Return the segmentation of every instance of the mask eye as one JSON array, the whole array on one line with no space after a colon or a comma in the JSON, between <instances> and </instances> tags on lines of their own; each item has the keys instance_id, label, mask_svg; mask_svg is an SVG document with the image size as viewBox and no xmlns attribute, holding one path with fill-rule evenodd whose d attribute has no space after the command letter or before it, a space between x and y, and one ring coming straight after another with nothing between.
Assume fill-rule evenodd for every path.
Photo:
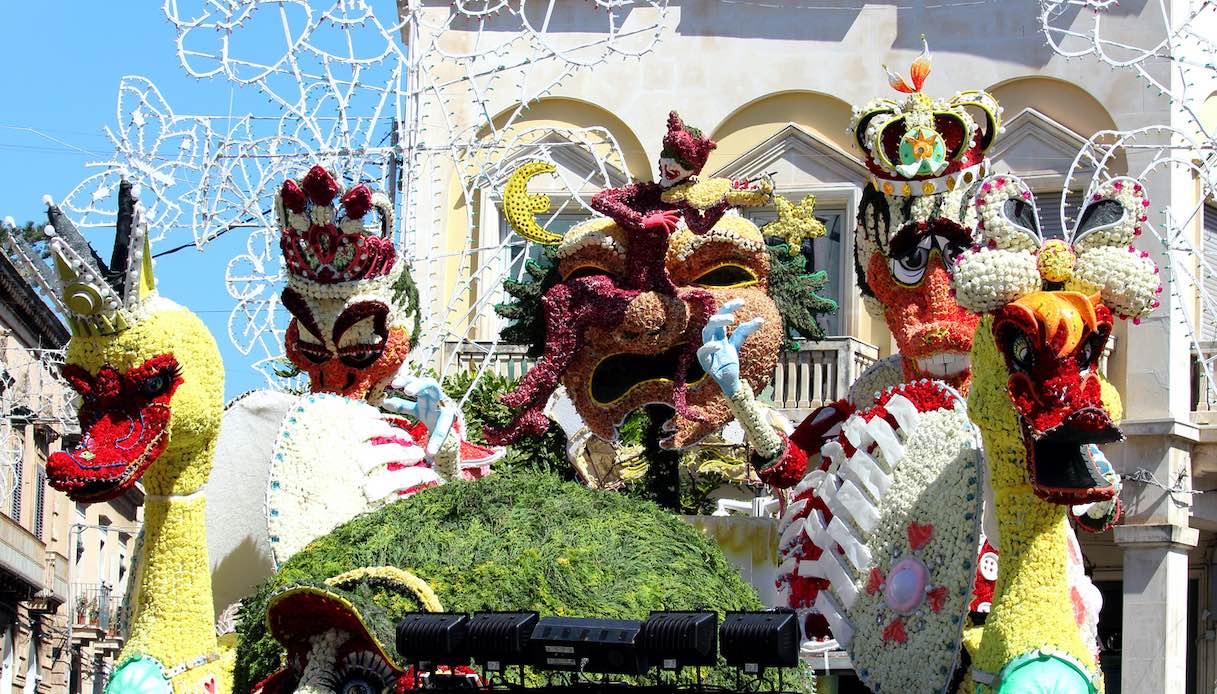
<instances>
[{"instance_id":1,"label":"mask eye","mask_svg":"<svg viewBox=\"0 0 1217 694\"><path fill-rule=\"evenodd\" d=\"M1034 364L1034 352L1030 341L1025 335L1020 333L1011 340L1008 352L1012 363L1015 367L1023 371L1030 371Z\"/></svg>"},{"instance_id":2,"label":"mask eye","mask_svg":"<svg viewBox=\"0 0 1217 694\"><path fill-rule=\"evenodd\" d=\"M744 266L733 264L725 264L714 268L704 273L690 283L700 287L716 287L720 288L731 287L742 287L754 285L758 280L755 274Z\"/></svg>"},{"instance_id":3,"label":"mask eye","mask_svg":"<svg viewBox=\"0 0 1217 694\"><path fill-rule=\"evenodd\" d=\"M322 364L330 360L332 356L325 346L297 339L296 344L296 348L306 359L315 364Z\"/></svg>"},{"instance_id":4,"label":"mask eye","mask_svg":"<svg viewBox=\"0 0 1217 694\"><path fill-rule=\"evenodd\" d=\"M383 354L384 348L384 343L366 345L357 345L340 350L339 357L342 363L352 368L362 369L372 365Z\"/></svg>"},{"instance_id":5,"label":"mask eye","mask_svg":"<svg viewBox=\"0 0 1217 694\"><path fill-rule=\"evenodd\" d=\"M895 280L906 285L916 285L920 283L927 268L931 250L928 246L918 245L900 256L890 259L890 266L892 275Z\"/></svg>"},{"instance_id":6,"label":"mask eye","mask_svg":"<svg viewBox=\"0 0 1217 694\"><path fill-rule=\"evenodd\" d=\"M610 272L601 267L593 265L582 265L575 268L563 277L563 281L567 281L581 278L601 275L604 276L611 276Z\"/></svg>"}]
</instances>

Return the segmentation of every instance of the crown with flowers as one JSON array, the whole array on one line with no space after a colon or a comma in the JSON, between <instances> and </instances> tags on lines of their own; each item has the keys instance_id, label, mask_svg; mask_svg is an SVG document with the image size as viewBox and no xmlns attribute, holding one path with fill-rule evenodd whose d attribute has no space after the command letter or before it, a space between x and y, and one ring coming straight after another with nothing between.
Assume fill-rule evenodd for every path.
<instances>
[{"instance_id":1,"label":"crown with flowers","mask_svg":"<svg viewBox=\"0 0 1217 694\"><path fill-rule=\"evenodd\" d=\"M125 179L120 182L114 244L110 264L105 263L64 212L47 197L49 223L43 230L55 273L40 260L38 252L19 234L5 234L5 245L9 257L27 281L39 289L65 318L72 334L80 338L113 335L127 330L150 311L156 293L146 221L137 188Z\"/></svg>"},{"instance_id":2,"label":"crown with flowers","mask_svg":"<svg viewBox=\"0 0 1217 694\"><path fill-rule=\"evenodd\" d=\"M291 281L330 286L337 289L352 283L362 283L390 277L395 274L396 249L391 238L393 223L392 205L384 194L372 191L364 184L355 185L344 192L333 174L320 165L312 167L301 180L286 180L276 195L275 207L282 229L280 244Z\"/></svg>"},{"instance_id":3,"label":"crown with flowers","mask_svg":"<svg viewBox=\"0 0 1217 694\"><path fill-rule=\"evenodd\" d=\"M1132 245L1147 220L1148 198L1141 183L1129 177L1117 177L1102 183L1086 202L1068 241L1043 239L1033 194L1021 179L1005 174L984 179L974 200L978 212L977 245L960 255L956 262L953 279L957 302L975 313L991 312L1032 292L1060 289L1100 296L1101 301L1119 317L1137 322L1160 304L1156 297L1162 291L1158 268L1145 251L1140 251Z\"/></svg>"},{"instance_id":4,"label":"crown with flowers","mask_svg":"<svg viewBox=\"0 0 1217 694\"><path fill-rule=\"evenodd\" d=\"M716 143L709 138L704 136L699 129L685 125L675 110L671 111L668 116L667 131L663 139L663 148L661 156L674 158L687 168L699 173L708 159L710 152L716 148Z\"/></svg>"},{"instance_id":5,"label":"crown with flowers","mask_svg":"<svg viewBox=\"0 0 1217 694\"><path fill-rule=\"evenodd\" d=\"M884 65L891 87L910 96L902 103L889 99L874 99L861 108L854 107L849 131L863 152L876 189L890 195L914 196L931 195L967 187L984 177L987 166L985 155L1001 130L1001 109L994 96L979 90L960 91L948 99L931 99L921 91L930 72L931 57L923 34L923 51L910 68L911 85ZM985 116L985 127L979 127L968 108L977 109Z\"/></svg>"}]
</instances>

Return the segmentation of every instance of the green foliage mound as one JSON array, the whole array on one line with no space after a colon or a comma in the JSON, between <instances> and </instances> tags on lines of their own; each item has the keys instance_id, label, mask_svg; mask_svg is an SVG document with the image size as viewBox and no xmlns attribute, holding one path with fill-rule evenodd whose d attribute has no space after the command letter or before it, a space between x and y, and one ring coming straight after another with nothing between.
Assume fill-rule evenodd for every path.
<instances>
[{"instance_id":1,"label":"green foliage mound","mask_svg":"<svg viewBox=\"0 0 1217 694\"><path fill-rule=\"evenodd\" d=\"M745 610L762 608L759 598L727 562L716 545L693 528L650 503L609 492L599 492L543 474L519 472L493 475L481 481L442 485L357 518L312 543L286 563L245 605L240 619L235 691L244 691L279 668L281 650L267 632L264 620L266 602L275 591L292 585L318 582L355 568L390 565L408 570L429 582L447 611L534 610L546 615L639 619L656 609L688 609ZM369 619L399 619L387 594L379 603L387 610Z\"/></svg>"}]
</instances>

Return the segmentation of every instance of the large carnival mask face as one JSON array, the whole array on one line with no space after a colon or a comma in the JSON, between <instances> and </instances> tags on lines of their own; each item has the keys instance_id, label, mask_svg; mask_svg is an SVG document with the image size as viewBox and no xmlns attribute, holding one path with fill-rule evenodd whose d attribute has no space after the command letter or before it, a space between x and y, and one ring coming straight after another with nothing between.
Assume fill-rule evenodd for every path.
<instances>
[{"instance_id":1,"label":"large carnival mask face","mask_svg":"<svg viewBox=\"0 0 1217 694\"><path fill-rule=\"evenodd\" d=\"M408 356L411 335L405 327L390 327L399 322L390 303L364 295L342 298L307 297L289 287L282 292L282 303L292 316L285 338L286 354L291 363L308 375L312 391L338 394L354 399L377 398Z\"/></svg>"},{"instance_id":2,"label":"large carnival mask face","mask_svg":"<svg viewBox=\"0 0 1217 694\"><path fill-rule=\"evenodd\" d=\"M393 213L388 198L360 183L343 193L334 174L316 165L299 181L286 180L276 196L276 209L283 228L279 243L288 269L288 282L280 300L292 317L285 338L286 357L309 377L311 390L379 403L388 382L407 358L411 337L406 327L406 317L418 307L398 303L416 301L405 265L398 258L391 237Z\"/></svg>"},{"instance_id":3,"label":"large carnival mask face","mask_svg":"<svg viewBox=\"0 0 1217 694\"><path fill-rule=\"evenodd\" d=\"M978 317L962 308L955 300L950 285L950 271L958 255L971 245L971 234L965 225L945 215L946 209L941 209L944 215L921 221L910 221L894 235L887 249L874 248L864 269L866 282L875 299L882 305L883 316L904 360L905 377L910 380L930 378L943 380L958 388L966 389L970 375L969 353ZM860 227L890 221L890 211L900 199L881 194L868 185L860 214ZM965 210L968 206L966 200L951 200Z\"/></svg>"},{"instance_id":4,"label":"large carnival mask face","mask_svg":"<svg viewBox=\"0 0 1217 694\"><path fill-rule=\"evenodd\" d=\"M764 241L757 227L741 217L726 217L707 235L697 235L683 228L672 235L667 253L665 266L678 291L674 297L651 291L636 293L625 306L623 318L614 324L596 324L586 330L583 345L561 377L581 416L596 435L608 440L616 439L616 428L630 412L652 402L675 407L673 392L681 357L715 308L733 299L742 299L745 305L735 313L738 323L762 316L766 322L740 349L741 376L758 392L767 384L784 340L782 319L773 300L768 296L769 260ZM631 287L623 265L629 237L608 220L595 220L570 231L558 250L559 270L565 283L594 274L607 277L616 288ZM679 448L690 445L725 424L732 417L720 388L703 373L696 359L686 360L687 408L697 419L676 413L664 426L672 434L663 445Z\"/></svg>"}]
</instances>

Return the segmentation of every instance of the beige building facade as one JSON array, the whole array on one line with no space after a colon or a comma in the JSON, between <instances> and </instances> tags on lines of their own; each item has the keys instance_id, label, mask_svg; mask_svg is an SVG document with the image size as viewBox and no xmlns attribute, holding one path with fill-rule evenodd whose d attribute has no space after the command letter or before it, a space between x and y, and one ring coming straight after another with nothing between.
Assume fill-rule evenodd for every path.
<instances>
[{"instance_id":1,"label":"beige building facade","mask_svg":"<svg viewBox=\"0 0 1217 694\"><path fill-rule=\"evenodd\" d=\"M867 174L846 130L852 109L875 97L896 98L879 66L905 71L927 36L934 61L926 92L943 97L964 89L986 89L1001 102L1005 127L990 155L994 170L1023 176L1037 194L1048 236L1063 233L1054 213L1067 186L1077 193L1094 172L1084 167L1069 176L1078 149L1095 133L1172 122L1180 116L1130 71L1113 71L1091 59L1066 60L1045 45L1034 0L989 3L865 2L767 3L672 0L659 44L641 59L611 60L568 77L506 127L522 133L531 128L606 128L623 155L611 161L609 184L653 177L669 109L718 140L704 172L740 178L773 172L779 192L791 198L813 193L829 235L816 243L816 269L827 270L841 311L824 325L832 337L785 356L777 371L772 399L796 420L821 403L843 396L853 376L895 347L883 323L866 314L857 288L852 248L854 219ZM1217 489L1217 419L1207 414L1193 365L1192 326L1201 323L1196 283L1176 282L1156 313L1136 326L1120 324L1105 368L1125 397L1125 442L1106 448L1120 472L1170 484L1124 483L1125 518L1114 533L1082 537L1088 566L1106 598L1101 630L1109 690L1132 694L1213 690L1217 675L1217 541L1217 494L1194 495L1163 489ZM422 245L443 238L454 257L463 247L484 249L471 266L485 274L463 289L458 261L427 268L437 285L466 295L449 309L450 329L473 340L491 342L501 323L487 311L466 311L526 254L537 252L509 233L493 191L464 193L472 184L456 166L416 179L415 199L435 206L419 214L417 257L435 251ZM1156 209L1193 210L1199 204L1197 183L1180 172L1162 167L1145 179ZM1108 12L1109 39L1134 43L1145 27L1161 27L1158 2L1126 2ZM600 31L605 21L584 3L558 4L549 22L571 43ZM421 114L423 145L434 122L477 129L481 114L455 101ZM575 148L552 147L548 151L567 180L595 180L594 162ZM1205 248L1204 225L1217 229L1217 214L1191 217L1184 230L1196 248ZM451 53L469 48L488 36L450 30L441 41ZM451 3L420 2L432 25L445 27ZM648 23L654 10L646 7L618 11L620 26ZM1141 172L1143 155L1135 150L1113 164L1116 173ZM523 355L501 347L496 369L518 373ZM505 89L489 111L507 123L513 90ZM1171 265L1162 245L1151 239L1142 244L1164 269ZM591 214L575 204L555 224L566 227ZM538 176L529 190L568 195ZM1079 11L1075 28L1085 31L1089 17ZM539 65L532 79L545 80L547 67ZM772 210L749 211L763 222ZM429 67L442 80L443 62ZM1160 79L1174 80L1164 67Z\"/></svg>"}]
</instances>

